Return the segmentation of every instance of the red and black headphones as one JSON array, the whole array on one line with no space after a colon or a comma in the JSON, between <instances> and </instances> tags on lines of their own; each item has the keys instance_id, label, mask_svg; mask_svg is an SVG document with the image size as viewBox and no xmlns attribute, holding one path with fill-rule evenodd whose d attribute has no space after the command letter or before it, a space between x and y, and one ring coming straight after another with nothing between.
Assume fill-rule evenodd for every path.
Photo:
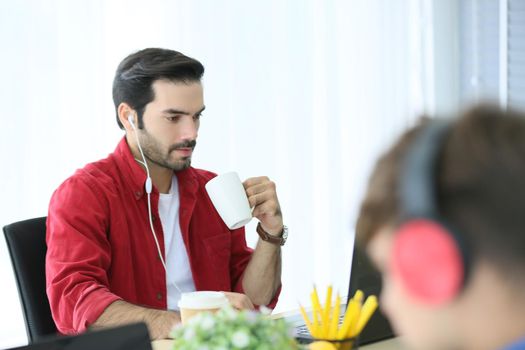
<instances>
[{"instance_id":1,"label":"red and black headphones","mask_svg":"<svg viewBox=\"0 0 525 350\"><path fill-rule=\"evenodd\" d=\"M438 159L441 153L446 136L451 128L451 121L437 119L425 126L410 147L405 157L400 174L399 184L402 221L395 234L391 262L392 272L401 279L402 283L410 295L422 302L429 304L440 304L450 301L459 294L466 281L468 269L468 257L463 239L453 227L440 215L437 200L436 176Z\"/></svg>"}]
</instances>

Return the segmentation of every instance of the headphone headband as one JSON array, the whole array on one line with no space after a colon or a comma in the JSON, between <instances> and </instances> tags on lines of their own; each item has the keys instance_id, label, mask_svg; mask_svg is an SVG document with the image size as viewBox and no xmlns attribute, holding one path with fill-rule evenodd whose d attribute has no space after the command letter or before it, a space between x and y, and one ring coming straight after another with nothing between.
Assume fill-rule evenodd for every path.
<instances>
[{"instance_id":1,"label":"headphone headband","mask_svg":"<svg viewBox=\"0 0 525 350\"><path fill-rule=\"evenodd\" d=\"M422 129L408 149L401 164L402 168L399 175L398 183L400 194L400 205L402 212L401 222L397 230L393 245L392 260L392 270L401 280L409 293L419 300L431 304L440 304L451 300L459 294L465 282L468 271L468 258L462 242L462 237L451 228L440 214L437 202L437 165L446 137L451 127L452 121L444 119L437 119L432 121Z\"/></svg>"},{"instance_id":2,"label":"headphone headband","mask_svg":"<svg viewBox=\"0 0 525 350\"><path fill-rule=\"evenodd\" d=\"M436 182L436 176L437 160L441 152L444 141L451 127L451 121L446 119L434 119L429 125L425 126L409 149L404 159L400 176L400 198L402 213L404 220L415 217L439 218L439 211L437 207Z\"/></svg>"}]
</instances>

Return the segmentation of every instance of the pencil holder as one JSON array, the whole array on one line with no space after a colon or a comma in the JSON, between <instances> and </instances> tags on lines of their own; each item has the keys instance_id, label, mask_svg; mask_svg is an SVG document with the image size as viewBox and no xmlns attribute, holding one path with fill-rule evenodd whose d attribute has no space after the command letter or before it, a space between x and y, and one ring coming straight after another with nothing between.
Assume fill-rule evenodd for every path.
<instances>
[{"instance_id":1,"label":"pencil holder","mask_svg":"<svg viewBox=\"0 0 525 350\"><path fill-rule=\"evenodd\" d=\"M358 342L357 338L348 338L339 340L329 339L319 339L315 338L313 342L327 342L333 345L335 349L340 350L354 350L358 349Z\"/></svg>"}]
</instances>

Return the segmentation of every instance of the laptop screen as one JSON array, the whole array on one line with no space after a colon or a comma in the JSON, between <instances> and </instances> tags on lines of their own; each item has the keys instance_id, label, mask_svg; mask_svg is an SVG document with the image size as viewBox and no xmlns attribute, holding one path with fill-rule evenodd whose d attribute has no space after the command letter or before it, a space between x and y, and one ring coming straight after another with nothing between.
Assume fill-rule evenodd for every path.
<instances>
[{"instance_id":1,"label":"laptop screen","mask_svg":"<svg viewBox=\"0 0 525 350\"><path fill-rule=\"evenodd\" d=\"M25 346L11 349L12 350L92 350L96 349L115 350L152 350L151 342L147 328L145 324L139 323L120 327L84 333L76 336L72 336L54 337Z\"/></svg>"},{"instance_id":2,"label":"laptop screen","mask_svg":"<svg viewBox=\"0 0 525 350\"><path fill-rule=\"evenodd\" d=\"M355 243L351 271L348 296L350 299L355 293L359 289L363 291L365 296L372 295L380 296L382 281L380 274L370 261L366 253L359 247ZM380 305L377 311L373 315L359 337L359 342L361 345L393 337L393 333L390 324L381 311Z\"/></svg>"}]
</instances>

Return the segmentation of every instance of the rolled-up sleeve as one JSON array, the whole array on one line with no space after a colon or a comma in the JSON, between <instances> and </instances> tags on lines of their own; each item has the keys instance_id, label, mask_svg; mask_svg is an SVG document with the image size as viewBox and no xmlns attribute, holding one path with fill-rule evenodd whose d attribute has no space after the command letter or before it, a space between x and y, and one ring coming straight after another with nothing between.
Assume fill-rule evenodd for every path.
<instances>
[{"instance_id":1,"label":"rolled-up sleeve","mask_svg":"<svg viewBox=\"0 0 525 350\"><path fill-rule=\"evenodd\" d=\"M96 185L89 183L88 179L80 175L71 177L56 190L51 199L48 214L46 240L47 244L46 267L46 289L50 304L52 315L58 330L64 334L75 334L85 331L88 326L97 320L100 315L108 305L121 298L109 291L108 271L111 264L111 248L107 235L108 205L103 194L98 192Z\"/></svg>"}]
</instances>

